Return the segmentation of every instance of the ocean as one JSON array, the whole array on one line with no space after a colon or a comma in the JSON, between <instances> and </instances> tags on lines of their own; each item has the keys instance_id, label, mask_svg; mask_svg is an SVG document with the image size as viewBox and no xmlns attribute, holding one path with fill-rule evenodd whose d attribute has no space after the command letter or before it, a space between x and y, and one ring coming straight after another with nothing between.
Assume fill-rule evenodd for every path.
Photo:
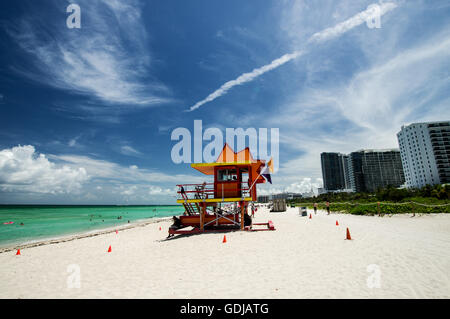
<instances>
[{"instance_id":1,"label":"ocean","mask_svg":"<svg viewBox=\"0 0 450 319\"><path fill-rule=\"evenodd\" d=\"M12 206L0 206L0 248L69 235L89 232L128 224L128 221L132 222L161 217L168 217L182 214L184 210L182 206L73 206Z\"/></svg>"}]
</instances>

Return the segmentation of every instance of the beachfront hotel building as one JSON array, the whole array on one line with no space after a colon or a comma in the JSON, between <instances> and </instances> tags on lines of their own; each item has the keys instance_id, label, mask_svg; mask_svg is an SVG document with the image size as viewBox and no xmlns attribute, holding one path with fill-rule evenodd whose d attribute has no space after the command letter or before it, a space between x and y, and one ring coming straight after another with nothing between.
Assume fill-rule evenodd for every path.
<instances>
[{"instance_id":1,"label":"beachfront hotel building","mask_svg":"<svg viewBox=\"0 0 450 319\"><path fill-rule=\"evenodd\" d=\"M406 184L407 188L419 188L427 185L444 184L450 182L450 121L445 121L441 122L414 123L406 126L402 126L400 131L397 135L400 148L402 162L405 174Z\"/></svg>"},{"instance_id":2,"label":"beachfront hotel building","mask_svg":"<svg viewBox=\"0 0 450 319\"><path fill-rule=\"evenodd\" d=\"M385 149L383 150L360 150L347 155L339 153L321 153L321 159L323 180L326 192L373 192L380 188L389 186L398 187L405 183L400 152L398 149Z\"/></svg>"},{"instance_id":3,"label":"beachfront hotel building","mask_svg":"<svg viewBox=\"0 0 450 319\"><path fill-rule=\"evenodd\" d=\"M344 154L338 153L329 152L321 153L321 162L323 182L324 189L328 192L338 191L350 188L350 181L348 167L348 156Z\"/></svg>"},{"instance_id":4,"label":"beachfront hotel building","mask_svg":"<svg viewBox=\"0 0 450 319\"><path fill-rule=\"evenodd\" d=\"M350 189L354 192L362 192L365 190L362 166L362 152L354 152L349 154L348 159L349 174L350 182Z\"/></svg>"},{"instance_id":5,"label":"beachfront hotel building","mask_svg":"<svg viewBox=\"0 0 450 319\"><path fill-rule=\"evenodd\" d=\"M262 196L258 196L257 199L258 203L268 203L269 201L269 196L267 195L260 195Z\"/></svg>"},{"instance_id":6,"label":"beachfront hotel building","mask_svg":"<svg viewBox=\"0 0 450 319\"><path fill-rule=\"evenodd\" d=\"M272 199L282 199L289 200L298 199L303 197L302 194L289 192L282 192L284 193L280 193L272 195Z\"/></svg>"},{"instance_id":7,"label":"beachfront hotel building","mask_svg":"<svg viewBox=\"0 0 450 319\"><path fill-rule=\"evenodd\" d=\"M276 199L281 199L290 200L299 199L303 197L303 195L298 193L283 192L285 193L281 193L270 195L262 195L257 197L258 204L259 203L268 203L273 200Z\"/></svg>"},{"instance_id":8,"label":"beachfront hotel building","mask_svg":"<svg viewBox=\"0 0 450 319\"><path fill-rule=\"evenodd\" d=\"M349 156L349 172L352 190L356 192L374 192L379 188L384 188L388 186L399 187L405 183L404 173L399 149L383 149L381 150L363 150L352 152Z\"/></svg>"}]
</instances>

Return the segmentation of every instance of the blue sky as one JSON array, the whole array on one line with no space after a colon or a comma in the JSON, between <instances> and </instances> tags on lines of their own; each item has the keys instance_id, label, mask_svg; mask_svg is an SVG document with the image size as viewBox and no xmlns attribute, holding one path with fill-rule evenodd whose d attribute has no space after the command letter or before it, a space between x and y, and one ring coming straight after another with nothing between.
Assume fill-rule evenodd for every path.
<instances>
[{"instance_id":1,"label":"blue sky","mask_svg":"<svg viewBox=\"0 0 450 319\"><path fill-rule=\"evenodd\" d=\"M363 148L385 148L398 147L395 133L406 123L449 119L450 65L450 4L446 1L392 1L397 7L381 16L381 28L370 29L363 23L340 35L317 43L308 41L314 34L333 27L363 11L374 1L193 1L84 0L70 1L8 1L0 2L0 203L123 204L174 203L174 186L178 183L200 182L205 179L187 165L173 163L170 156L174 143L170 138L172 130L178 127L192 129L194 120L202 120L205 127L280 128L280 147L279 170L273 178L274 185L261 187L260 194L283 191L303 192L321 185L320 153L324 151L348 152ZM224 94L191 112L186 111L228 82L300 49L303 54L247 82L233 87ZM71 2L81 6L82 29L68 29L66 8Z\"/></svg>"}]
</instances>

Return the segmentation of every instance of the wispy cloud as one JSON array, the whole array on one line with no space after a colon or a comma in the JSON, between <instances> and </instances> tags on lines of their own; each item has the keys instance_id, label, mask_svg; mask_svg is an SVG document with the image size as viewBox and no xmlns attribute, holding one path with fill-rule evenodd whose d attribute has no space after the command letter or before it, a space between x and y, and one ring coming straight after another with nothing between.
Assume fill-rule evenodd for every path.
<instances>
[{"instance_id":1,"label":"wispy cloud","mask_svg":"<svg viewBox=\"0 0 450 319\"><path fill-rule=\"evenodd\" d=\"M433 121L450 118L448 91L450 87L450 79L447 72L441 72L450 68L450 33L448 28L443 28L424 41L409 43L408 49L397 50L387 59L379 59L371 55L376 60L370 60L365 68L356 72L345 81L329 83L323 87L319 86L305 88L282 105L283 113L274 116L260 124L272 127L282 127L280 134L281 147L296 155L280 158L280 170L273 179L278 186L271 191L290 189L305 178L317 179L321 177L320 160L320 153L325 151L347 153L364 148L393 148L398 147L396 135L402 125L414 122ZM375 52L386 57L385 49L391 53L392 48L381 47ZM403 33L397 34L398 30L394 27L392 37L400 37ZM266 191L272 190L267 184ZM413 71L414 79L410 78Z\"/></svg>"},{"instance_id":2,"label":"wispy cloud","mask_svg":"<svg viewBox=\"0 0 450 319\"><path fill-rule=\"evenodd\" d=\"M241 75L234 80L229 81L224 84L218 89L209 95L204 99L191 106L188 111L193 111L205 104L212 101L225 94L233 87L239 85L249 82L269 71L273 70L294 59L304 54L303 50L298 50L291 53L286 54L279 58L274 60L270 63L259 68L256 68L252 71ZM338 37L352 29L379 15L381 16L397 7L397 5L393 3L381 3L379 6L380 10L377 12L370 8L361 12L349 19L331 28L328 28L311 36L306 44L319 43Z\"/></svg>"},{"instance_id":3,"label":"wispy cloud","mask_svg":"<svg viewBox=\"0 0 450 319\"><path fill-rule=\"evenodd\" d=\"M381 3L376 7L380 9L377 11L370 7L366 10L361 12L349 19L332 27L316 33L307 41L309 42L321 42L329 40L340 36L350 30L377 17L380 15L380 17L390 11L396 8L397 4L390 2L388 3Z\"/></svg>"},{"instance_id":4,"label":"wispy cloud","mask_svg":"<svg viewBox=\"0 0 450 319\"><path fill-rule=\"evenodd\" d=\"M35 81L71 92L81 94L99 102L111 104L125 104L129 106L140 107L158 105L170 101L169 89L151 76L151 64L152 58L148 50L148 38L141 13L142 4L138 0L116 1L107 0L95 1L81 0L76 2L81 6L82 18L81 29L68 29L65 24L65 20L46 16L45 12L40 12L40 5L29 10L33 15L24 16L16 28L11 28L10 33L24 50L35 58L33 68L17 70ZM65 12L67 2L54 1L54 4L62 16L68 16Z\"/></svg>"},{"instance_id":5,"label":"wispy cloud","mask_svg":"<svg viewBox=\"0 0 450 319\"><path fill-rule=\"evenodd\" d=\"M143 154L132 147L128 145L123 145L125 146L121 146L120 151L123 155L132 156L138 156Z\"/></svg>"},{"instance_id":6,"label":"wispy cloud","mask_svg":"<svg viewBox=\"0 0 450 319\"><path fill-rule=\"evenodd\" d=\"M81 135L79 135L69 140L68 145L70 147L75 147L80 146L78 142L78 141L81 137Z\"/></svg>"},{"instance_id":7,"label":"wispy cloud","mask_svg":"<svg viewBox=\"0 0 450 319\"><path fill-rule=\"evenodd\" d=\"M236 79L229 81L222 85L219 89L212 93L207 97L203 100L198 102L189 109L189 111L193 111L198 108L207 103L214 100L219 97L225 94L233 87L237 85L241 85L251 81L263 74L280 66L299 56L302 52L293 52L295 53L286 54L279 58L272 61L271 63L259 68L257 68L250 72L243 74Z\"/></svg>"},{"instance_id":8,"label":"wispy cloud","mask_svg":"<svg viewBox=\"0 0 450 319\"><path fill-rule=\"evenodd\" d=\"M182 180L188 180L196 182L201 182L203 177L181 174L168 174L164 173L159 170L152 170L138 167L137 165L125 166L106 160L92 158L87 156L75 155L48 155L48 158L60 163L68 165L73 168L84 168L89 175L97 179L107 180L111 182L132 183L136 184L141 183L176 183Z\"/></svg>"}]
</instances>

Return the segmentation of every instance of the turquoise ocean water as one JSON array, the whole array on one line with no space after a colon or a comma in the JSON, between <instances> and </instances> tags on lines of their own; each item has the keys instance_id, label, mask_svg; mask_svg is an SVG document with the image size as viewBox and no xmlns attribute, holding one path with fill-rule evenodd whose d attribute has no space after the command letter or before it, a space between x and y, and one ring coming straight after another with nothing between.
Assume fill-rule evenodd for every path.
<instances>
[{"instance_id":1,"label":"turquoise ocean water","mask_svg":"<svg viewBox=\"0 0 450 319\"><path fill-rule=\"evenodd\" d=\"M168 217L182 214L184 210L182 206L0 206L0 247L7 247L32 241L36 241L68 235L88 232L123 225L141 220L162 217ZM14 222L13 224L5 224L3 223ZM119 215L123 218L118 219Z\"/></svg>"}]
</instances>

